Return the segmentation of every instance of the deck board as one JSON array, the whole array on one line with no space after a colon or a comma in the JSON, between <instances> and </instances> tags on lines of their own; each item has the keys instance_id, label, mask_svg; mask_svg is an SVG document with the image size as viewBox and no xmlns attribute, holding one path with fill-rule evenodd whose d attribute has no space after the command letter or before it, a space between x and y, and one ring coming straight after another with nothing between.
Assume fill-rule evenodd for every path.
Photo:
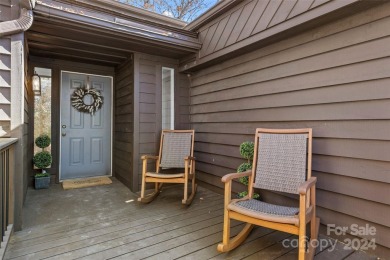
<instances>
[{"instance_id":1,"label":"deck board","mask_svg":"<svg viewBox=\"0 0 390 260\"><path fill-rule=\"evenodd\" d=\"M252 254L247 257L246 257L242 259L249 260L263 259L262 260L274 259L282 255L283 255L291 250L290 248L284 247L281 241L279 241L270 246L258 251L253 254ZM293 236L291 236L287 236L284 238L289 238Z\"/></svg>"},{"instance_id":2,"label":"deck board","mask_svg":"<svg viewBox=\"0 0 390 260\"><path fill-rule=\"evenodd\" d=\"M215 248L222 238L223 212L223 196L201 187L199 187L196 197L190 207L181 206L182 185L166 187L155 201L147 205L136 203L137 195L132 193L114 178L112 185L93 187L83 189L63 191L58 185L52 185L49 190L42 191L28 190L24 216L30 218L25 224L24 230L13 234L4 259L145 259L297 259L297 251L293 248L285 248L281 242L285 239L297 238L288 234L260 227L256 227L242 245L229 253L219 253ZM350 260L355 255L362 259L373 259L363 253L343 250L340 243L335 251L317 250L315 259L341 259L349 256ZM242 229L243 224L237 221L232 221L232 237Z\"/></svg>"},{"instance_id":3,"label":"deck board","mask_svg":"<svg viewBox=\"0 0 390 260\"><path fill-rule=\"evenodd\" d=\"M183 259L204 259L215 258L219 255L221 255L221 253L216 250L216 243L220 243L221 241L221 236L215 239L213 244L209 246L194 252L189 253L189 254L182 257L180 258ZM251 242L252 241L270 233L274 231L272 230L260 227L257 227L250 233L247 239L243 242L243 246L247 243ZM231 234L233 237L236 233L231 232Z\"/></svg>"}]
</instances>

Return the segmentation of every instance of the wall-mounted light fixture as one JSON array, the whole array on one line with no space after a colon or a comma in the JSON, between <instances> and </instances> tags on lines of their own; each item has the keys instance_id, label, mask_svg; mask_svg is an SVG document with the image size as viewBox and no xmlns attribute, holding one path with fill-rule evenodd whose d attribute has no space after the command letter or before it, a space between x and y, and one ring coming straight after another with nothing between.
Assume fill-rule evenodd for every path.
<instances>
[{"instance_id":1,"label":"wall-mounted light fixture","mask_svg":"<svg viewBox=\"0 0 390 260\"><path fill-rule=\"evenodd\" d=\"M32 77L32 89L34 93L36 96L40 96L41 94L41 79L39 75L34 71L34 75Z\"/></svg>"}]
</instances>

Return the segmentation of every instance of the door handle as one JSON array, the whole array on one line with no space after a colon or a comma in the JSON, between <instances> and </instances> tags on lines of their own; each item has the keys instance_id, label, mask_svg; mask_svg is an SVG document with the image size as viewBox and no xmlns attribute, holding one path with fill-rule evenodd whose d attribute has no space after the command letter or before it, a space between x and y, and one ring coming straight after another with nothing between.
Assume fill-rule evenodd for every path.
<instances>
[{"instance_id":1,"label":"door handle","mask_svg":"<svg viewBox=\"0 0 390 260\"><path fill-rule=\"evenodd\" d=\"M64 138L66 136L66 132L61 132L61 134ZM63 125L61 126L64 131L65 131L66 127L66 125Z\"/></svg>"}]
</instances>

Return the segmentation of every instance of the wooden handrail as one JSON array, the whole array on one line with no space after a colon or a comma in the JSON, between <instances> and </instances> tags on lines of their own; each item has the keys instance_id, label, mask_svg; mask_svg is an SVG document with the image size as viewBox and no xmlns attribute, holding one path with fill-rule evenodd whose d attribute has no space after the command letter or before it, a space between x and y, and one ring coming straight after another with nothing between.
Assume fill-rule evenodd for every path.
<instances>
[{"instance_id":1,"label":"wooden handrail","mask_svg":"<svg viewBox=\"0 0 390 260\"><path fill-rule=\"evenodd\" d=\"M17 138L0 138L0 202L0 230L1 234L0 239L0 260L4 255L6 246L7 246L13 225L14 217L14 143L17 142Z\"/></svg>"}]
</instances>

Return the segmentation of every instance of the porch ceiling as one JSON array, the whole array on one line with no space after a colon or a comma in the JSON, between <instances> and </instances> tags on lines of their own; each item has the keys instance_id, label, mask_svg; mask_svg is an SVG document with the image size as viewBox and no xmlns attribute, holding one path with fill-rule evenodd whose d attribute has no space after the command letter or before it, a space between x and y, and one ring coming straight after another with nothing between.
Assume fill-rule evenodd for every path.
<instances>
[{"instance_id":1,"label":"porch ceiling","mask_svg":"<svg viewBox=\"0 0 390 260\"><path fill-rule=\"evenodd\" d=\"M95 6L81 5L49 0L39 1L34 10L34 24L27 33L27 37L30 55L84 62L110 66L115 66L120 64L130 57L132 52L139 52L175 58L179 58L196 52L201 47L195 34L170 25L163 24L158 21L153 21L153 17L143 22L138 18L131 19L131 15L125 15L117 13L104 13Z\"/></svg>"}]
</instances>

